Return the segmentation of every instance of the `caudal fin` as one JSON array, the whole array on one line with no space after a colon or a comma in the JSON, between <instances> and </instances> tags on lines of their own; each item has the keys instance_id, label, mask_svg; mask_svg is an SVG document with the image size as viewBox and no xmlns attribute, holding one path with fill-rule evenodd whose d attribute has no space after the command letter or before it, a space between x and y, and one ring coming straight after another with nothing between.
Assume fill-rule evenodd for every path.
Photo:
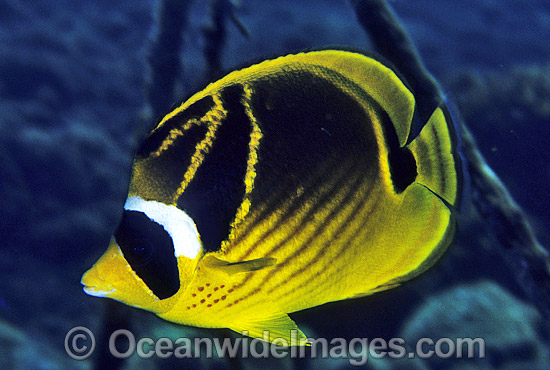
<instances>
[{"instance_id":1,"label":"caudal fin","mask_svg":"<svg viewBox=\"0 0 550 370\"><path fill-rule=\"evenodd\" d=\"M434 112L417 137L407 146L411 151L415 157L417 168L417 176L415 181L425 186L445 201L451 205L457 207L460 199L461 177L461 167L460 158L457 151L457 143L452 120L445 107L440 105Z\"/></svg>"}]
</instances>

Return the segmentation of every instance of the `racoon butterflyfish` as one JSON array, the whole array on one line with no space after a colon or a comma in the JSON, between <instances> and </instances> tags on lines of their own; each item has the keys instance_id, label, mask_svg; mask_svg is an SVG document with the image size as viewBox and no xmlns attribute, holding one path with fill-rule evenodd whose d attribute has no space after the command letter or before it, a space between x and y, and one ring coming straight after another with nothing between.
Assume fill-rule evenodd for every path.
<instances>
[{"instance_id":1,"label":"racoon butterflyfish","mask_svg":"<svg viewBox=\"0 0 550 370\"><path fill-rule=\"evenodd\" d=\"M453 124L444 103L440 104L422 127L414 130L415 97L401 77L386 64L355 51L323 50L284 56L229 73L169 112L141 143L134 159L129 191L120 222L105 253L82 278L85 292L93 296L106 297L152 312L169 321L195 327L228 328L252 337L290 345L306 345L306 337L287 313L292 313L329 302L365 296L392 288L430 268L452 241L455 229L454 207L459 198L460 170Z\"/></svg>"}]
</instances>

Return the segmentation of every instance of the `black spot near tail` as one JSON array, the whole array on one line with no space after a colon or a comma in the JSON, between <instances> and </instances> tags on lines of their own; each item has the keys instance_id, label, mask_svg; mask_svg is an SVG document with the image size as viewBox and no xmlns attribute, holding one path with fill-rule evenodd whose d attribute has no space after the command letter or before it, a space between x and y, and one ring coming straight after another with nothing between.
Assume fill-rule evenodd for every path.
<instances>
[{"instance_id":1,"label":"black spot near tail","mask_svg":"<svg viewBox=\"0 0 550 370\"><path fill-rule=\"evenodd\" d=\"M415 158L411 151L405 147L400 147L397 134L395 128L387 114L381 110L382 114L381 120L384 131L384 133L387 143L387 147L389 152L388 159L391 178L394 188L397 193L401 193L411 184L415 181L417 174L417 167Z\"/></svg>"},{"instance_id":2,"label":"black spot near tail","mask_svg":"<svg viewBox=\"0 0 550 370\"><path fill-rule=\"evenodd\" d=\"M389 156L390 171L393 184L397 192L400 193L416 180L417 172L416 161L411 151L407 147L395 149L390 151Z\"/></svg>"}]
</instances>

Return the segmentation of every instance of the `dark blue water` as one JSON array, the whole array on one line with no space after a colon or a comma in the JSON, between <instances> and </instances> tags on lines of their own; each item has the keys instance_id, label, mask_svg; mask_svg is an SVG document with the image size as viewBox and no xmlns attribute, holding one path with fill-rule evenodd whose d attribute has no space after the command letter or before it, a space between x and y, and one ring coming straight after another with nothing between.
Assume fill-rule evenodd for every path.
<instances>
[{"instance_id":1,"label":"dark blue water","mask_svg":"<svg viewBox=\"0 0 550 370\"><path fill-rule=\"evenodd\" d=\"M92 360L77 362L66 355L62 342L69 328L83 324L99 335L104 319L104 303L81 292L80 276L104 250L118 222L127 189L132 156L140 139L154 123L153 117L144 121L145 89L148 80L147 51L156 33L154 1L32 1L0 0L0 207L2 214L0 233L0 367L16 369L91 368ZM390 1L415 42L427 66L459 108L487 160L525 212L539 240L550 246L550 151L550 43L550 6L543 0L395 1ZM376 369L545 369L550 361L548 333L543 330L542 319L495 246L495 240L479 219L464 220L457 243L433 270L399 289L359 300L338 303L292 315L313 337L405 338L412 343L421 337L484 337L487 355L482 359L379 359L362 367ZM309 0L241 0L234 13L251 35L246 39L230 21L221 61L225 71L257 60L309 48L344 46L373 50L347 1ZM202 87L207 81L202 28L210 22L207 2L195 1L190 8L182 45L182 72L177 82L178 101ZM165 325L151 315L130 310L135 331L141 335L201 336L202 332ZM342 369L352 366L345 360L296 361L298 367ZM245 368L291 366L290 360L257 361L245 362ZM205 359L182 363L182 367L201 366L226 367L225 361ZM134 359L129 368L155 368L155 360ZM163 363L166 369L180 365L173 359ZM166 110L176 101L166 101Z\"/></svg>"}]
</instances>

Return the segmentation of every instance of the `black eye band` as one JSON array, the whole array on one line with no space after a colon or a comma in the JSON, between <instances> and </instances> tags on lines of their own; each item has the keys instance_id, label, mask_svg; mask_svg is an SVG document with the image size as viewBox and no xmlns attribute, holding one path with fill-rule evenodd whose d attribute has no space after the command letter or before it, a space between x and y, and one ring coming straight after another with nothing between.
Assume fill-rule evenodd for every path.
<instances>
[{"instance_id":1,"label":"black eye band","mask_svg":"<svg viewBox=\"0 0 550 370\"><path fill-rule=\"evenodd\" d=\"M174 254L174 246L171 237L161 225L151 220L142 212L125 210L120 224L114 236L116 241L134 272L138 275L159 299L165 299L174 295L178 291L180 286L177 260Z\"/></svg>"}]
</instances>

